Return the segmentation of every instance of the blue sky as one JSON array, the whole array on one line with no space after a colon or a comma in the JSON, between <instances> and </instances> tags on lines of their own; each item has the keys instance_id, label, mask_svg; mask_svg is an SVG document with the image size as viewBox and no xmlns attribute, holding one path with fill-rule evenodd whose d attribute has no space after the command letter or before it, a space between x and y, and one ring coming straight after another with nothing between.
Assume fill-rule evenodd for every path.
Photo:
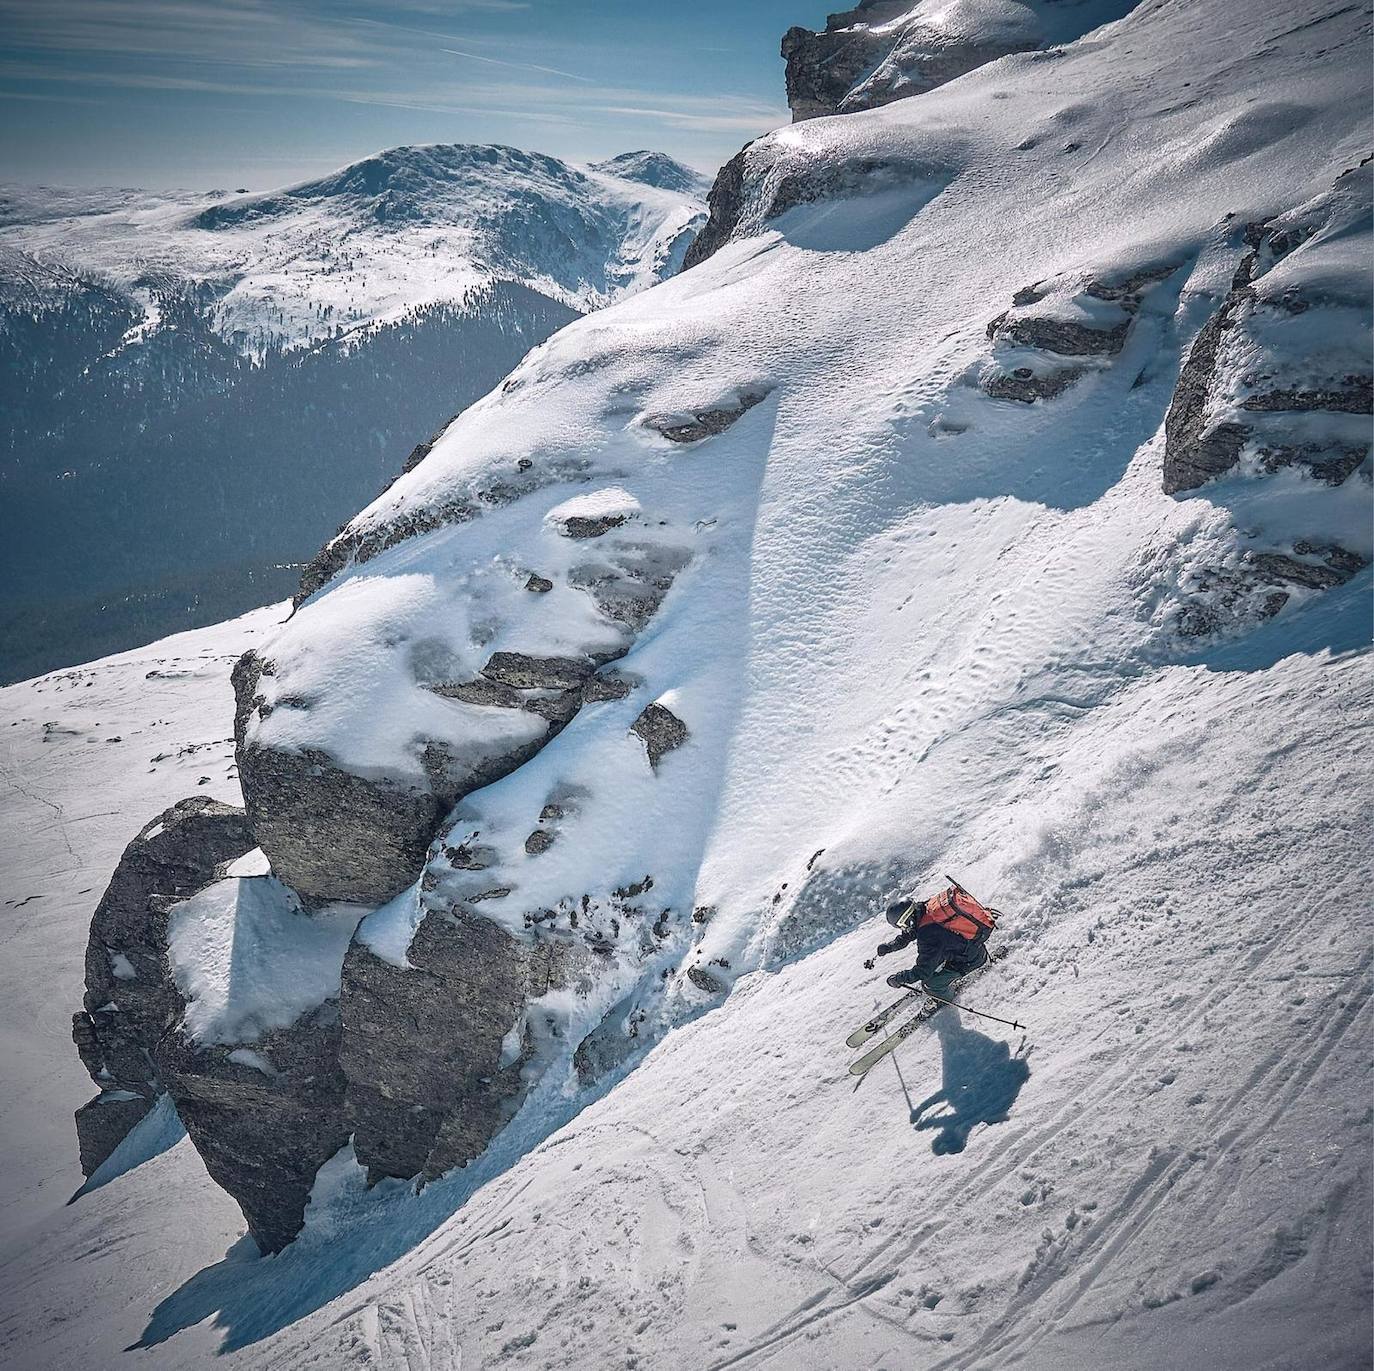
<instances>
[{"instance_id":1,"label":"blue sky","mask_svg":"<svg viewBox=\"0 0 1374 1371\"><path fill-rule=\"evenodd\" d=\"M828 5L800 0L285 0L0 0L0 179L53 184L265 188L318 174L388 145L439 141L504 142L581 161L640 147L660 149L709 172L755 134L787 121L778 41L791 23L821 24Z\"/></svg>"}]
</instances>

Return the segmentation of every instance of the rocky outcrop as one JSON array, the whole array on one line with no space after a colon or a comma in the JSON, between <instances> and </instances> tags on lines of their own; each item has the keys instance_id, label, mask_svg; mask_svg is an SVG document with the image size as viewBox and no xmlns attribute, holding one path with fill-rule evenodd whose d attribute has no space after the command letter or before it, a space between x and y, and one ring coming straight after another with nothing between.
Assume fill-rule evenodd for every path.
<instances>
[{"instance_id":1,"label":"rocky outcrop","mask_svg":"<svg viewBox=\"0 0 1374 1371\"><path fill-rule=\"evenodd\" d=\"M202 796L181 801L154 819L129 843L93 916L86 956L84 1009L73 1017L73 1036L83 1063L102 1092L76 1113L83 1173L89 1177L150 1108L164 1086L155 1058L156 1045L183 1009L167 965L167 913L174 899L191 894L214 879L218 867L250 851L256 844L243 811Z\"/></svg>"},{"instance_id":2,"label":"rocky outcrop","mask_svg":"<svg viewBox=\"0 0 1374 1371\"><path fill-rule=\"evenodd\" d=\"M342 1057L356 1155L372 1178L435 1176L478 1155L511 1114L519 1098L526 1047L517 1026L527 995L548 990L553 969L547 956L541 958L493 922L465 910L434 909L424 915L405 954L408 966L396 966L356 939L344 962L341 1008L347 1026Z\"/></svg>"},{"instance_id":3,"label":"rocky outcrop","mask_svg":"<svg viewBox=\"0 0 1374 1371\"><path fill-rule=\"evenodd\" d=\"M314 908L335 900L376 907L413 883L444 817L461 798L504 777L539 753L586 704L622 698L633 682L604 668L628 652L691 559L691 534L645 512L629 492L607 483L556 504L537 522L539 574L514 565L471 587L448 613L479 625L473 634L450 640L442 623L412 639L379 622L376 633L319 642L304 630L299 651L292 642L295 627L318 610L305 606L274 643L245 655L234 669L236 755L250 824L275 873ZM333 677L389 672L395 699L408 699L421 723L405 729L380 763L374 749L354 757L355 741L369 736L375 722L360 715L353 725L339 723L337 698L321 700L315 662L327 653ZM717 408L736 418L761 397L750 389L709 408L706 420L687 415L687 423L724 424ZM476 655L486 621L501 623L510 646ZM573 641L564 641L563 623L577 624ZM557 641L558 651L540 652L540 639ZM435 700L454 702L452 708L432 709ZM409 518L395 525L396 532L415 525ZM316 727L317 709L330 720Z\"/></svg>"},{"instance_id":4,"label":"rocky outcrop","mask_svg":"<svg viewBox=\"0 0 1374 1371\"><path fill-rule=\"evenodd\" d=\"M245 811L199 796L179 802L143 829L126 850L93 919L87 959L86 1008L74 1018L74 1039L101 1093L76 1115L83 1173L92 1175L165 1090L213 1178L238 1202L262 1251L277 1251L298 1233L316 1170L346 1141L348 1130L342 1111L343 1078L338 1066L339 1024L336 1001L314 1007L300 1021L239 1042L198 1042L188 1025L188 1000L177 978L188 949L174 946L179 913L256 845ZM221 941L231 949L236 977L252 981L254 957L277 955L249 932L235 950L235 930L225 930ZM211 955L194 935L190 955Z\"/></svg>"},{"instance_id":5,"label":"rocky outcrop","mask_svg":"<svg viewBox=\"0 0 1374 1371\"><path fill-rule=\"evenodd\" d=\"M237 755L246 804L258 842L279 874L312 905L339 899L364 905L381 903L408 885L423 862L427 846L446 809L444 798L426 789L360 777L335 765L326 754L312 749L299 753L240 745Z\"/></svg>"},{"instance_id":6,"label":"rocky outcrop","mask_svg":"<svg viewBox=\"0 0 1374 1371\"><path fill-rule=\"evenodd\" d=\"M684 257L682 270L687 270L714 254L729 238L742 214L747 155L752 144L747 144L720 168L708 196L708 212L706 221L688 248Z\"/></svg>"},{"instance_id":7,"label":"rocky outcrop","mask_svg":"<svg viewBox=\"0 0 1374 1371\"><path fill-rule=\"evenodd\" d=\"M993 348L993 362L980 370L977 383L992 398L1030 403L1058 396L1086 375L1109 364L1123 349L1147 297L1182 266L1178 261L1165 261L1125 271L1102 272L1091 276L1063 276L1036 283L1016 291L1010 308L989 321L986 331Z\"/></svg>"},{"instance_id":8,"label":"rocky outcrop","mask_svg":"<svg viewBox=\"0 0 1374 1371\"><path fill-rule=\"evenodd\" d=\"M781 53L786 63L786 92L794 121L873 108L929 91L1004 55L1038 47L1042 33L1031 8L1017 3L1002 4L995 22L973 10L970 23L961 26L959 11L948 6L932 7L909 0L863 0L855 9L829 16L823 32L793 26L783 37Z\"/></svg>"},{"instance_id":9,"label":"rocky outcrop","mask_svg":"<svg viewBox=\"0 0 1374 1371\"><path fill-rule=\"evenodd\" d=\"M1168 495L1202 491L1216 504L1238 503L1241 513L1229 542L1209 547L1185 567L1180 579L1175 627L1186 638L1196 638L1270 618L1295 598L1341 587L1369 564L1366 538L1348 518L1349 499L1334 487L1369 478L1372 397L1367 279L1351 270L1344 242L1353 226L1364 232L1370 216L1370 166L1343 174L1330 191L1286 214L1244 230L1243 253L1226 295L1196 336L1179 377L1166 419L1162 486ZM1287 468L1291 491L1295 472L1302 501L1257 501L1256 481L1269 482Z\"/></svg>"},{"instance_id":10,"label":"rocky outcrop","mask_svg":"<svg viewBox=\"0 0 1374 1371\"><path fill-rule=\"evenodd\" d=\"M750 409L761 402L769 394L766 389L745 387L728 401L682 413L650 416L644 420L644 425L675 443L689 443L698 442L725 431Z\"/></svg>"},{"instance_id":11,"label":"rocky outcrop","mask_svg":"<svg viewBox=\"0 0 1374 1371\"><path fill-rule=\"evenodd\" d=\"M684 259L684 271L706 259L732 239L762 232L771 221L800 205L875 195L894 190L904 191L911 215L949 183L949 168L900 155L876 157L831 148L823 156L770 135L748 145L720 171L710 197L710 216Z\"/></svg>"},{"instance_id":12,"label":"rocky outcrop","mask_svg":"<svg viewBox=\"0 0 1374 1371\"><path fill-rule=\"evenodd\" d=\"M265 1254L281 1250L300 1232L317 1169L347 1142L351 1123L344 1110L344 1078L339 1062L341 1027L337 1002L330 1000L296 1023L253 1040L252 1047L196 1043L181 1025L165 1036L157 1048L157 1064L181 1119L213 1179L239 1203L254 1241Z\"/></svg>"},{"instance_id":13,"label":"rocky outcrop","mask_svg":"<svg viewBox=\"0 0 1374 1371\"><path fill-rule=\"evenodd\" d=\"M1246 551L1228 565L1198 568L1190 578L1174 625L1183 638L1206 637L1233 626L1261 622L1281 612L1295 592L1328 590L1344 584L1370 564L1366 557L1334 544L1317 546L1299 538L1289 551Z\"/></svg>"},{"instance_id":14,"label":"rocky outcrop","mask_svg":"<svg viewBox=\"0 0 1374 1371\"><path fill-rule=\"evenodd\" d=\"M681 746L688 740L689 732L685 724L668 708L657 702L652 702L644 709L631 726L631 731L644 742L651 767L656 770L663 756Z\"/></svg>"},{"instance_id":15,"label":"rocky outcrop","mask_svg":"<svg viewBox=\"0 0 1374 1371\"><path fill-rule=\"evenodd\" d=\"M1369 458L1367 424L1348 424L1337 416L1368 416L1374 408L1374 383L1357 320L1341 318L1361 312L1363 302L1334 298L1321 272L1320 238L1366 204L1357 187L1369 174L1363 169L1353 180L1295 212L1245 229L1246 249L1224 300L1196 337L1179 378L1166 420L1163 489L1170 494L1187 493L1235 469L1247 455L1265 472L1298 465L1326 484L1340 485ZM1326 315L1320 349L1314 349L1313 310ZM1314 433L1311 416L1333 416ZM1304 256L1313 270L1304 272Z\"/></svg>"},{"instance_id":16,"label":"rocky outcrop","mask_svg":"<svg viewBox=\"0 0 1374 1371\"><path fill-rule=\"evenodd\" d=\"M409 539L472 520L487 509L499 507L547 485L579 479L584 473L585 464L576 459L552 462L538 473L528 463L506 479L492 480L466 493L417 505L402 505L398 498L389 510L377 510L369 517L361 517L344 526L304 567L293 604L298 606L348 568L364 564ZM446 428L412 450L402 474L408 473L420 464L442 437Z\"/></svg>"}]
</instances>

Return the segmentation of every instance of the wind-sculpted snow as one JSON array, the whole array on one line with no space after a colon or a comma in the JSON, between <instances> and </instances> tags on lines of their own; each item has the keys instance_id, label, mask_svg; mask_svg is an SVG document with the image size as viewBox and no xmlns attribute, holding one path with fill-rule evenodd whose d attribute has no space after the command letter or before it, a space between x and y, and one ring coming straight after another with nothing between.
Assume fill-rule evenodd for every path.
<instances>
[{"instance_id":1,"label":"wind-sculpted snow","mask_svg":"<svg viewBox=\"0 0 1374 1371\"><path fill-rule=\"evenodd\" d=\"M1208 418L1266 423L1297 395L1360 395L1336 365L1360 334L1284 342L1288 313L1209 350L1205 333L1245 263L1298 276L1304 248L1276 235L1309 223L1313 291L1323 251L1368 260L1368 219L1322 217L1369 173L1368 15L1341 2L1152 5L1057 52L1016 54L917 97L772 133L731 169L740 215L692 270L561 330L459 419L330 545L295 613L239 667L239 753L252 834L308 912L344 896L325 881L359 874L373 884L340 974L337 1099L317 1116L353 1136L318 1172L300 1236L269 1264L229 1258L173 1288L131 1333L169 1365L213 1345L246 1365L637 1366L1209 1366L1358 1365L1368 1350L1370 965L1360 911L1369 873L1368 763L1352 741L1370 726L1368 600L1366 477L1299 461L1166 492L1172 410L1200 378ZM852 1094L843 1036L889 996L871 957L889 895L937 887L947 871L1005 912L997 936L1009 954L980 977L969 1004L1031 1025L1024 1038L948 1012ZM1197 575L1244 547L1310 569L1281 606L1191 619ZM1081 372L1053 394L1003 395L985 383L1019 368ZM1352 323L1335 287L1292 318ZM48 1303L55 1347L74 1348L64 1287Z\"/></svg>"}]
</instances>

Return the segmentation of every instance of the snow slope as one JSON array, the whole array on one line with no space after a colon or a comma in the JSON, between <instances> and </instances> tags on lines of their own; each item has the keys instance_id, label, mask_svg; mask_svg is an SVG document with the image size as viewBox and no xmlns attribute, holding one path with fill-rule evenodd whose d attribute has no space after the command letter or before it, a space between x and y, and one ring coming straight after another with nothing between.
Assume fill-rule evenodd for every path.
<instances>
[{"instance_id":1,"label":"snow slope","mask_svg":"<svg viewBox=\"0 0 1374 1371\"><path fill-rule=\"evenodd\" d=\"M0 1267L4 1288L0 1358L15 1366L43 1363L39 1347L14 1350L16 1321L29 1322L32 1293L72 1266L75 1251L86 1251L98 1270L76 1275L81 1306L137 1299L141 1281L149 1299L217 1256L239 1233L239 1211L213 1187L173 1117L148 1132L147 1151L175 1144L117 1185L95 1191L74 1208L63 1207L81 1180L71 1172L71 1114L90 1085L70 1046L71 1005L79 998L89 915L121 852L136 830L129 827L132 811L154 814L185 795L204 793L232 803L241 803L233 759L229 671L238 655L281 620L287 607L275 605L222 625L169 638L152 646L0 690L0 828L5 856L0 865L0 905L5 911L4 993L0 998L0 1038L6 1046L0 1125L7 1165L0 1169ZM135 1263L121 1258L131 1215L142 1212L147 1224ZM185 1216L170 1233L161 1205L172 1202ZM141 1325L131 1309L123 1345L133 1340Z\"/></svg>"},{"instance_id":2,"label":"snow slope","mask_svg":"<svg viewBox=\"0 0 1374 1371\"><path fill-rule=\"evenodd\" d=\"M1289 600L1269 622L1181 639L1175 615L1188 572L1255 536L1291 541L1309 517L1368 539L1368 483L1325 489L1296 469L1163 494L1163 421L1184 356L1229 287L1244 225L1299 207L1359 163L1369 142L1368 13L1334 1L1154 4L1054 55L1015 56L919 98L775 133L757 157L771 184L823 188L743 230L700 267L560 332L354 524L365 531L508 477L522 459L555 478L510 507L405 542L341 573L258 646L308 678L328 707L272 725L359 766L400 765L392 715L365 731L367 688L405 708L401 660L423 632L463 655L542 627L499 578L538 567L570 496L689 541L693 557L622 664L643 679L643 697L586 708L537 758L470 799L458 821L478 825L520 881L490 911L518 928L522 907L648 869L683 922L644 979L670 975L648 1008L652 1048L589 1089L554 1065L486 1156L422 1190L389 1181L368 1192L346 1150L321 1172L303 1236L272 1260L202 1255L237 1229L175 1148L34 1227L1 1276L14 1317L0 1345L21 1364L62 1366L142 1340L128 1365L197 1365L213 1347L243 1366L1237 1368L1368 1365L1370 1272L1369 573ZM843 1035L889 992L861 963L879 937L881 900L895 888L929 888L947 870L1004 911L1008 959L969 987L968 1004L1021 1018L1027 1034L947 1015L852 1094ZM1143 297L1118 357L1029 406L980 388L996 353L986 328L1027 284L1063 278L1120 279L1145 265L1172 268ZM545 794L570 779L587 790L574 824L537 865L519 847ZM653 773L625 730L645 697L666 702L692 733ZM662 429L750 389L768 396L700 444L671 446ZM549 1004L571 1052L591 1006ZM206 1231L169 1252L162 1229L204 1212ZM155 1225L146 1212L154 1176L176 1177ZM53 848L35 839L25 872L38 885ZM161 804L129 798L128 834Z\"/></svg>"}]
</instances>

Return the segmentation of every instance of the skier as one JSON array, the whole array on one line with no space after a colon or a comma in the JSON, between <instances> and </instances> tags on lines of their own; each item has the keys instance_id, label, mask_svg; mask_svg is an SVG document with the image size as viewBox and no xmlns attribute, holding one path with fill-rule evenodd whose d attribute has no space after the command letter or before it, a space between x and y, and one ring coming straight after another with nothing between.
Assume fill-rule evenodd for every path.
<instances>
[{"instance_id":1,"label":"skier","mask_svg":"<svg viewBox=\"0 0 1374 1371\"><path fill-rule=\"evenodd\" d=\"M995 925L995 915L955 883L930 900L903 899L887 907L886 919L898 932L896 937L877 946L877 957L900 952L915 942L919 956L913 967L887 977L887 984L900 990L922 986L933 995L944 996L953 982L985 964L990 958L985 944ZM870 968L875 964L872 958L865 964Z\"/></svg>"}]
</instances>

